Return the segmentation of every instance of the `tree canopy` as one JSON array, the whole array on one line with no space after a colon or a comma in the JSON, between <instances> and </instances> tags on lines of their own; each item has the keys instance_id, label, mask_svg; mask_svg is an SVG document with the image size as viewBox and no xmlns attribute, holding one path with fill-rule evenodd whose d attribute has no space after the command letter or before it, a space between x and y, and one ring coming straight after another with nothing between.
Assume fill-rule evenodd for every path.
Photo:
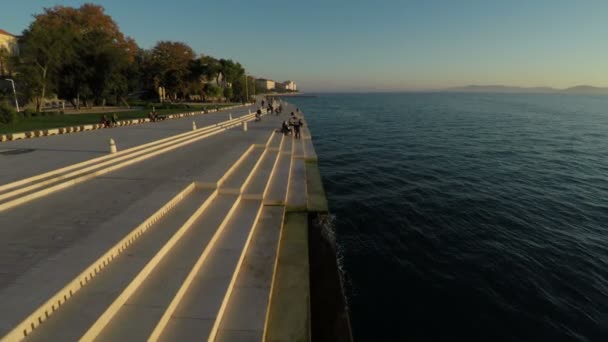
<instances>
[{"instance_id":1,"label":"tree canopy","mask_svg":"<svg viewBox=\"0 0 608 342\"><path fill-rule=\"evenodd\" d=\"M34 20L23 33L21 54L17 62L14 77L20 85L21 95L35 102L39 111L45 98L54 95L72 102L76 106L83 104L102 104L108 101L118 102L129 93L143 90L152 95L162 86L170 99L184 99L191 95L206 96L215 98L222 97L231 100L245 100L245 70L240 63L227 59L219 59L205 55L197 55L193 49L185 43L172 41L159 41L151 50L141 49L133 39L124 35L114 20L106 13L101 5L85 4L79 7L57 6L44 9L42 13L35 15Z\"/></svg>"}]
</instances>

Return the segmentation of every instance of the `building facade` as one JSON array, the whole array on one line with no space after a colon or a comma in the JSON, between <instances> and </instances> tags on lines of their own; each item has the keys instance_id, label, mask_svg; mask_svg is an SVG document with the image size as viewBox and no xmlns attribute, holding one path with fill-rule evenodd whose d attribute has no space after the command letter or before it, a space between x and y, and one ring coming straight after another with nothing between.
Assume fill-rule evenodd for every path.
<instances>
[{"instance_id":1,"label":"building facade","mask_svg":"<svg viewBox=\"0 0 608 342\"><path fill-rule=\"evenodd\" d=\"M278 91L284 91L286 90L286 86L285 83L276 83L275 85L275 89Z\"/></svg>"},{"instance_id":2,"label":"building facade","mask_svg":"<svg viewBox=\"0 0 608 342\"><path fill-rule=\"evenodd\" d=\"M284 85L285 90L296 91L297 91L297 86L295 82L288 80L283 83Z\"/></svg>"},{"instance_id":3,"label":"building facade","mask_svg":"<svg viewBox=\"0 0 608 342\"><path fill-rule=\"evenodd\" d=\"M257 79L256 82L260 87L266 90L271 90L276 89L276 85L275 81L271 80L263 79Z\"/></svg>"},{"instance_id":4,"label":"building facade","mask_svg":"<svg viewBox=\"0 0 608 342\"><path fill-rule=\"evenodd\" d=\"M6 65L8 57L13 56L18 56L19 52L18 37L13 35L6 31L0 29L0 75L7 73L7 65Z\"/></svg>"}]
</instances>

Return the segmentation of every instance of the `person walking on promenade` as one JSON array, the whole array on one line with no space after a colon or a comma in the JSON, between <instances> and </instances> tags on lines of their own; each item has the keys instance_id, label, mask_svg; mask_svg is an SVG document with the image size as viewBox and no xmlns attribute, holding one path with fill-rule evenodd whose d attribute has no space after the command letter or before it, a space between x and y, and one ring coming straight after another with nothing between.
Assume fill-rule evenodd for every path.
<instances>
[{"instance_id":1,"label":"person walking on promenade","mask_svg":"<svg viewBox=\"0 0 608 342\"><path fill-rule=\"evenodd\" d=\"M111 118L111 123L113 127L117 126L117 123L118 117L117 113L113 113L113 114Z\"/></svg>"},{"instance_id":2,"label":"person walking on promenade","mask_svg":"<svg viewBox=\"0 0 608 342\"><path fill-rule=\"evenodd\" d=\"M301 139L300 130L300 129L303 124L302 119L298 117L294 118L296 119L294 125L295 138L297 139Z\"/></svg>"},{"instance_id":3,"label":"person walking on promenade","mask_svg":"<svg viewBox=\"0 0 608 342\"><path fill-rule=\"evenodd\" d=\"M300 126L302 125L302 121L296 116L295 116L294 112L291 112L291 116L289 120L289 125L293 127L293 131L295 135L295 138L298 139L300 138Z\"/></svg>"},{"instance_id":4,"label":"person walking on promenade","mask_svg":"<svg viewBox=\"0 0 608 342\"><path fill-rule=\"evenodd\" d=\"M105 129L106 128L109 127L110 123L106 115L107 114L103 114L101 119L101 123Z\"/></svg>"}]
</instances>

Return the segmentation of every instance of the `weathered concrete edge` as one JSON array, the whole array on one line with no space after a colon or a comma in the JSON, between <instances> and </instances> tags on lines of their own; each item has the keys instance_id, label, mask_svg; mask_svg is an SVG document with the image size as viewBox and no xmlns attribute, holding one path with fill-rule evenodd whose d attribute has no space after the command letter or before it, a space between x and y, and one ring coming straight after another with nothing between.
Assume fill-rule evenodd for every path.
<instances>
[{"instance_id":1,"label":"weathered concrete edge","mask_svg":"<svg viewBox=\"0 0 608 342\"><path fill-rule=\"evenodd\" d=\"M309 224L310 219L320 214L326 215L328 211L328 206L317 162L313 161L306 161L306 175L307 205L303 207L285 208L285 214L281 230L273 280L263 341L310 341L312 335L311 320L311 266L309 260L314 252L309 242L309 231L313 228Z\"/></svg>"},{"instance_id":2,"label":"weathered concrete edge","mask_svg":"<svg viewBox=\"0 0 608 342\"><path fill-rule=\"evenodd\" d=\"M12 133L0 134L0 142L17 140L29 138L41 137L62 134L67 134L104 128L102 124L90 124L86 125L82 125L61 127L55 128ZM191 116L199 115L250 106L252 104L245 104L243 105L238 105L216 109L180 113L176 114L171 114L166 116L167 119L178 119ZM117 122L117 126L123 126L147 123L151 122L149 118L139 118L141 119L122 120Z\"/></svg>"},{"instance_id":3,"label":"weathered concrete edge","mask_svg":"<svg viewBox=\"0 0 608 342\"><path fill-rule=\"evenodd\" d=\"M308 212L319 213L328 213L329 211L328 202L325 193L320 172L317 161L308 160L305 162L306 168L307 206Z\"/></svg>"},{"instance_id":4,"label":"weathered concrete edge","mask_svg":"<svg viewBox=\"0 0 608 342\"><path fill-rule=\"evenodd\" d=\"M326 195L317 161L313 160L306 160L308 230L310 301L310 311L311 339L316 340L342 342L353 342L352 329L344 289L343 279L339 268L334 233Z\"/></svg>"},{"instance_id":5,"label":"weathered concrete edge","mask_svg":"<svg viewBox=\"0 0 608 342\"><path fill-rule=\"evenodd\" d=\"M280 236L274 275L271 291L263 340L268 341L310 341L310 295L308 249L308 218L306 212L285 212Z\"/></svg>"}]
</instances>

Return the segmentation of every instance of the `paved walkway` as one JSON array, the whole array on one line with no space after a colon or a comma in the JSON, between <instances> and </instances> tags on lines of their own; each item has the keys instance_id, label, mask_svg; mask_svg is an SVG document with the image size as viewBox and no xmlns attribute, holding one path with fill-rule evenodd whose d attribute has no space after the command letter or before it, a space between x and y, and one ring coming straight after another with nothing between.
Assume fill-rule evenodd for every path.
<instances>
[{"instance_id":1,"label":"paved walkway","mask_svg":"<svg viewBox=\"0 0 608 342\"><path fill-rule=\"evenodd\" d=\"M272 130L277 129L287 114L280 116L264 116L261 123L249 122L249 131L243 132L241 128L235 128L68 188L0 213L0 300L4 290L10 287L17 287L33 273L60 263L65 258L77 270L90 263L105 250L168 201L191 182L216 183L224 173L245 151L252 144L266 142ZM33 175L101 155L102 146L109 135L115 137L119 147L129 147L187 131L179 126L191 126L191 118L121 128L11 142L14 148L35 148L34 152L21 155L1 156L1 165L13 165L7 169L3 167L0 184ZM195 119L202 126L227 119L227 113L201 115ZM247 113L245 108L238 115ZM78 254L77 260L71 259ZM61 272L70 272L64 268Z\"/></svg>"},{"instance_id":2,"label":"paved walkway","mask_svg":"<svg viewBox=\"0 0 608 342\"><path fill-rule=\"evenodd\" d=\"M198 128L227 120L229 113L235 118L248 114L249 110L254 110L254 106L249 106L230 110L159 122L67 134L4 142L0 144L0 185L39 174L107 154L109 150L109 139L114 138L119 150L125 149L192 130L192 121L196 122ZM26 153L16 154L6 154L1 152L17 149L32 150Z\"/></svg>"},{"instance_id":3,"label":"paved walkway","mask_svg":"<svg viewBox=\"0 0 608 342\"><path fill-rule=\"evenodd\" d=\"M247 132L240 125L155 156L13 207L5 207L0 214L0 303L11 310L0 311L0 337L12 330L8 339L26 335L28 340L71 340L83 335L108 340L130 336L137 340L163 332L160 339L174 339L183 336L188 340L203 336L225 340L260 338L264 332L266 307L271 300L282 303L287 290L301 300L288 310L281 309L281 320L274 313L273 337L278 327L290 333L288 340L293 340L295 326L299 336L308 336L308 286L293 292L293 279L304 279L303 284L308 284L306 244L285 246L278 257L279 263L277 294L273 294L270 285L275 276L274 261L285 211L297 211L304 218L307 207L307 163L315 151L304 142L273 133L289 115L292 108L286 105L283 115L265 115L261 122L248 122ZM116 140L120 150L192 130L193 118L199 128L227 120L229 115L225 112L143 125L12 142L5 146L34 150L28 153L0 155L0 162L14 167L0 171L0 185L85 160L107 154L105 145L110 136ZM182 192L185 197L175 208L159 219L154 213ZM292 261L285 256L303 257L302 273L293 278ZM121 253L113 254L108 268L104 254L119 250L111 246L121 246ZM233 119L247 113L249 108L231 111ZM155 273L147 280L139 276L153 269ZM147 220L147 231L133 229ZM256 230L258 217L266 218ZM298 231L303 235L307 230L305 223Z\"/></svg>"}]
</instances>

